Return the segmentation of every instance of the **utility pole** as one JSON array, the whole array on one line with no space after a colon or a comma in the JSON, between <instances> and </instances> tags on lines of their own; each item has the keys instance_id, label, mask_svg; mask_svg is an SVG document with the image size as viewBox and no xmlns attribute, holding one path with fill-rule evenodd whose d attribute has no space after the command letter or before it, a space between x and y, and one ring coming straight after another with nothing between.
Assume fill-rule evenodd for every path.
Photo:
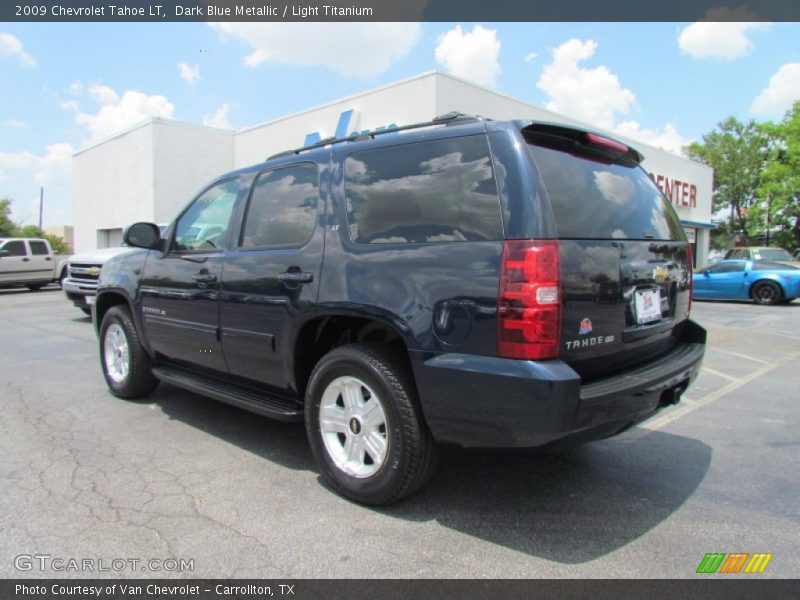
<instances>
[{"instance_id":1,"label":"utility pole","mask_svg":"<svg viewBox=\"0 0 800 600\"><path fill-rule=\"evenodd\" d=\"M42 229L43 223L43 186L41 186L40 189L40 194L39 217L39 224L38 222L39 229Z\"/></svg>"}]
</instances>

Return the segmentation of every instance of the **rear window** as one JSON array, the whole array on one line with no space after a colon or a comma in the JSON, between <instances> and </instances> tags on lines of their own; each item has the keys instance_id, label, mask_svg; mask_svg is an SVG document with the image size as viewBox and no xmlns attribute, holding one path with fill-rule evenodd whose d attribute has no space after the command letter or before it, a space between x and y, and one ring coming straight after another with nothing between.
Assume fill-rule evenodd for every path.
<instances>
[{"instance_id":1,"label":"rear window","mask_svg":"<svg viewBox=\"0 0 800 600\"><path fill-rule=\"evenodd\" d=\"M541 146L528 144L541 176L555 216L559 237L577 239L639 239L684 240L685 235L674 209L642 168L621 163L610 164L603 161Z\"/></svg>"},{"instance_id":2,"label":"rear window","mask_svg":"<svg viewBox=\"0 0 800 600\"><path fill-rule=\"evenodd\" d=\"M500 204L487 141L483 134L402 145L353 153L345 161L345 186L347 201L347 214L350 236L354 242L367 244L478 241L503 239Z\"/></svg>"},{"instance_id":3,"label":"rear window","mask_svg":"<svg viewBox=\"0 0 800 600\"><path fill-rule=\"evenodd\" d=\"M39 241L30 241L29 243L33 255L49 255L48 248L45 242Z\"/></svg>"}]
</instances>

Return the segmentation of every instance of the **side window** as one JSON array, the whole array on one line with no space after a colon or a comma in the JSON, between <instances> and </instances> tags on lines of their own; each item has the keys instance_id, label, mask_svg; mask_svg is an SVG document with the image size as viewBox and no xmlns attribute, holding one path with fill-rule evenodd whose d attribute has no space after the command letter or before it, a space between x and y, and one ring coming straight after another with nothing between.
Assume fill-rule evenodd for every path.
<instances>
[{"instance_id":1,"label":"side window","mask_svg":"<svg viewBox=\"0 0 800 600\"><path fill-rule=\"evenodd\" d=\"M18 241L10 241L5 244L2 249L7 251L9 256L26 256L27 252L26 247L24 241Z\"/></svg>"},{"instance_id":2,"label":"side window","mask_svg":"<svg viewBox=\"0 0 800 600\"><path fill-rule=\"evenodd\" d=\"M289 247L304 245L310 240L314 231L317 217L318 181L318 173L315 165L302 164L265 172L260 174L255 182L247 212L241 245L242 248Z\"/></svg>"},{"instance_id":3,"label":"side window","mask_svg":"<svg viewBox=\"0 0 800 600\"><path fill-rule=\"evenodd\" d=\"M487 139L481 135L414 143L353 153L345 161L345 187L350 238L357 243L407 243L499 240L503 238L500 205Z\"/></svg>"},{"instance_id":4,"label":"side window","mask_svg":"<svg viewBox=\"0 0 800 600\"><path fill-rule=\"evenodd\" d=\"M732 262L730 263L720 263L715 266L714 273L721 273L742 272L745 270L746 264L745 262Z\"/></svg>"},{"instance_id":5,"label":"side window","mask_svg":"<svg viewBox=\"0 0 800 600\"><path fill-rule=\"evenodd\" d=\"M218 184L203 192L190 206L178 221L171 251L213 251L221 247L227 234L231 216L239 188L239 179L232 179Z\"/></svg>"},{"instance_id":6,"label":"side window","mask_svg":"<svg viewBox=\"0 0 800 600\"><path fill-rule=\"evenodd\" d=\"M41 241L30 241L29 244L33 255L49 255L47 244Z\"/></svg>"}]
</instances>

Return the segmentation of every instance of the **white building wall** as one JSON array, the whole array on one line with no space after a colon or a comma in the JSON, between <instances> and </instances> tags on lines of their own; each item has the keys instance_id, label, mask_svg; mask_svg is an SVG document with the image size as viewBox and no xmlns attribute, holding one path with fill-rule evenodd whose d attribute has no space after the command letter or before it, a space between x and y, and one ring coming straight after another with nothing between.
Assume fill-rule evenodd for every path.
<instances>
[{"instance_id":1,"label":"white building wall","mask_svg":"<svg viewBox=\"0 0 800 600\"><path fill-rule=\"evenodd\" d=\"M184 206L212 179L223 173L234 169L234 131L197 126L173 121L158 121L154 131L155 164L154 193L155 200L153 214L148 218L158 223L169 223Z\"/></svg>"},{"instance_id":2,"label":"white building wall","mask_svg":"<svg viewBox=\"0 0 800 600\"><path fill-rule=\"evenodd\" d=\"M154 195L153 124L149 124L124 133L74 155L72 185L75 245L75 253L97 249L97 230L119 228L139 220L150 220L153 212Z\"/></svg>"},{"instance_id":3,"label":"white building wall","mask_svg":"<svg viewBox=\"0 0 800 600\"><path fill-rule=\"evenodd\" d=\"M182 207L211 179L222 173L233 169L233 137L235 132L155 118L73 155L73 211L75 222L75 252L93 251L108 234L99 230L120 230L137 221L169 222Z\"/></svg>"}]
</instances>

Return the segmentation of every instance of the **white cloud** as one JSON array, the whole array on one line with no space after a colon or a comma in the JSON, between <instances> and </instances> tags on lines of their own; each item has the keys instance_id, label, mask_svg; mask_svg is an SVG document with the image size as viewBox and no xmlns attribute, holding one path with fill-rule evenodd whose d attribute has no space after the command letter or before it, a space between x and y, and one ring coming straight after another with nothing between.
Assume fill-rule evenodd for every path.
<instances>
[{"instance_id":1,"label":"white cloud","mask_svg":"<svg viewBox=\"0 0 800 600\"><path fill-rule=\"evenodd\" d=\"M38 64L35 58L23 50L23 46L20 40L12 34L6 33L0 33L0 55L16 57L24 66L30 67L34 67Z\"/></svg>"},{"instance_id":2,"label":"white cloud","mask_svg":"<svg viewBox=\"0 0 800 600\"><path fill-rule=\"evenodd\" d=\"M56 143L46 147L44 154L38 155L28 152L20 152L14 153L0 152L0 180L8 179L8 172L15 172L28 173L32 178L32 183L37 186L58 185L68 185L71 171L71 157L75 150L70 143Z\"/></svg>"},{"instance_id":3,"label":"white cloud","mask_svg":"<svg viewBox=\"0 0 800 600\"><path fill-rule=\"evenodd\" d=\"M121 96L110 87L99 84L93 84L88 87L89 96L101 105L97 113L77 112L75 119L76 123L86 126L93 142L107 137L147 119L155 117L172 118L174 106L164 95L149 95L139 91L131 90L126 90ZM77 105L68 101L61 106L71 110L78 109Z\"/></svg>"},{"instance_id":4,"label":"white cloud","mask_svg":"<svg viewBox=\"0 0 800 600\"><path fill-rule=\"evenodd\" d=\"M707 59L732 60L748 54L753 49L753 43L748 37L748 32L768 29L770 24L757 22L759 16L745 7L740 7L734 10L724 7L707 11L705 21L696 22L685 27L681 32L678 39L678 44L682 52L696 59Z\"/></svg>"},{"instance_id":5,"label":"white cloud","mask_svg":"<svg viewBox=\"0 0 800 600\"><path fill-rule=\"evenodd\" d=\"M501 68L498 61L501 45L497 37L497 30L485 28L479 25L474 26L471 32L464 32L459 24L439 37L435 51L436 61L450 73L489 87L494 87L497 79L501 72Z\"/></svg>"},{"instance_id":6,"label":"white cloud","mask_svg":"<svg viewBox=\"0 0 800 600\"><path fill-rule=\"evenodd\" d=\"M210 115L204 115L203 121L203 125L210 127L213 127L225 129L232 129L228 119L228 113L231 107L228 103L223 103L215 112Z\"/></svg>"},{"instance_id":7,"label":"white cloud","mask_svg":"<svg viewBox=\"0 0 800 600\"><path fill-rule=\"evenodd\" d=\"M615 113L628 113L636 104L636 97L631 90L622 86L617 75L604 65L591 68L582 67L580 63L593 57L598 44L592 40L582 41L578 39L570 39L552 50L552 61L544 67L537 86L551 97L546 108L584 121L595 127L612 128L615 120Z\"/></svg>"},{"instance_id":8,"label":"white cloud","mask_svg":"<svg viewBox=\"0 0 800 600\"><path fill-rule=\"evenodd\" d=\"M800 62L786 63L779 68L777 72L771 76L767 87L762 90L753 102L750 108L752 113L780 117L789 109L795 101L800 100Z\"/></svg>"},{"instance_id":9,"label":"white cloud","mask_svg":"<svg viewBox=\"0 0 800 600\"><path fill-rule=\"evenodd\" d=\"M13 128L25 128L29 125L25 122L14 118L5 120L2 124L4 127Z\"/></svg>"},{"instance_id":10,"label":"white cloud","mask_svg":"<svg viewBox=\"0 0 800 600\"><path fill-rule=\"evenodd\" d=\"M621 135L676 154L683 155L683 147L688 145L694 140L682 136L673 122L667 123L664 127L652 129L642 128L638 122L634 121L625 121L617 125L614 129L615 132Z\"/></svg>"},{"instance_id":11,"label":"white cloud","mask_svg":"<svg viewBox=\"0 0 800 600\"><path fill-rule=\"evenodd\" d=\"M68 223L71 217L71 170L72 156L75 150L70 143L56 143L46 147L42 155L29 152L20 152L12 153L0 152L0 181L11 180L15 189L27 191L18 193L17 200L12 205L12 220L25 223L38 221L38 188L43 185L45 202L44 217L44 226ZM30 200L26 204L25 196L35 190L35 194L29 196Z\"/></svg>"},{"instance_id":12,"label":"white cloud","mask_svg":"<svg viewBox=\"0 0 800 600\"><path fill-rule=\"evenodd\" d=\"M190 65L185 62L179 62L178 64L179 74L180 78L191 85L195 85L200 78L200 70L198 65Z\"/></svg>"},{"instance_id":13,"label":"white cloud","mask_svg":"<svg viewBox=\"0 0 800 600\"><path fill-rule=\"evenodd\" d=\"M245 58L245 64L254 68L266 62L305 67L324 67L347 76L358 77L370 77L382 73L395 61L406 55L419 39L422 27L417 23L266 23L239 23L227 22L208 24L222 35L239 38L244 41L253 49Z\"/></svg>"},{"instance_id":14,"label":"white cloud","mask_svg":"<svg viewBox=\"0 0 800 600\"><path fill-rule=\"evenodd\" d=\"M83 82L76 80L70 85L69 89L71 94L75 96L81 95L84 90Z\"/></svg>"},{"instance_id":15,"label":"white cloud","mask_svg":"<svg viewBox=\"0 0 800 600\"><path fill-rule=\"evenodd\" d=\"M538 53L534 52L529 52L524 58L524 62L529 64L533 62L537 57L538 59Z\"/></svg>"}]
</instances>

